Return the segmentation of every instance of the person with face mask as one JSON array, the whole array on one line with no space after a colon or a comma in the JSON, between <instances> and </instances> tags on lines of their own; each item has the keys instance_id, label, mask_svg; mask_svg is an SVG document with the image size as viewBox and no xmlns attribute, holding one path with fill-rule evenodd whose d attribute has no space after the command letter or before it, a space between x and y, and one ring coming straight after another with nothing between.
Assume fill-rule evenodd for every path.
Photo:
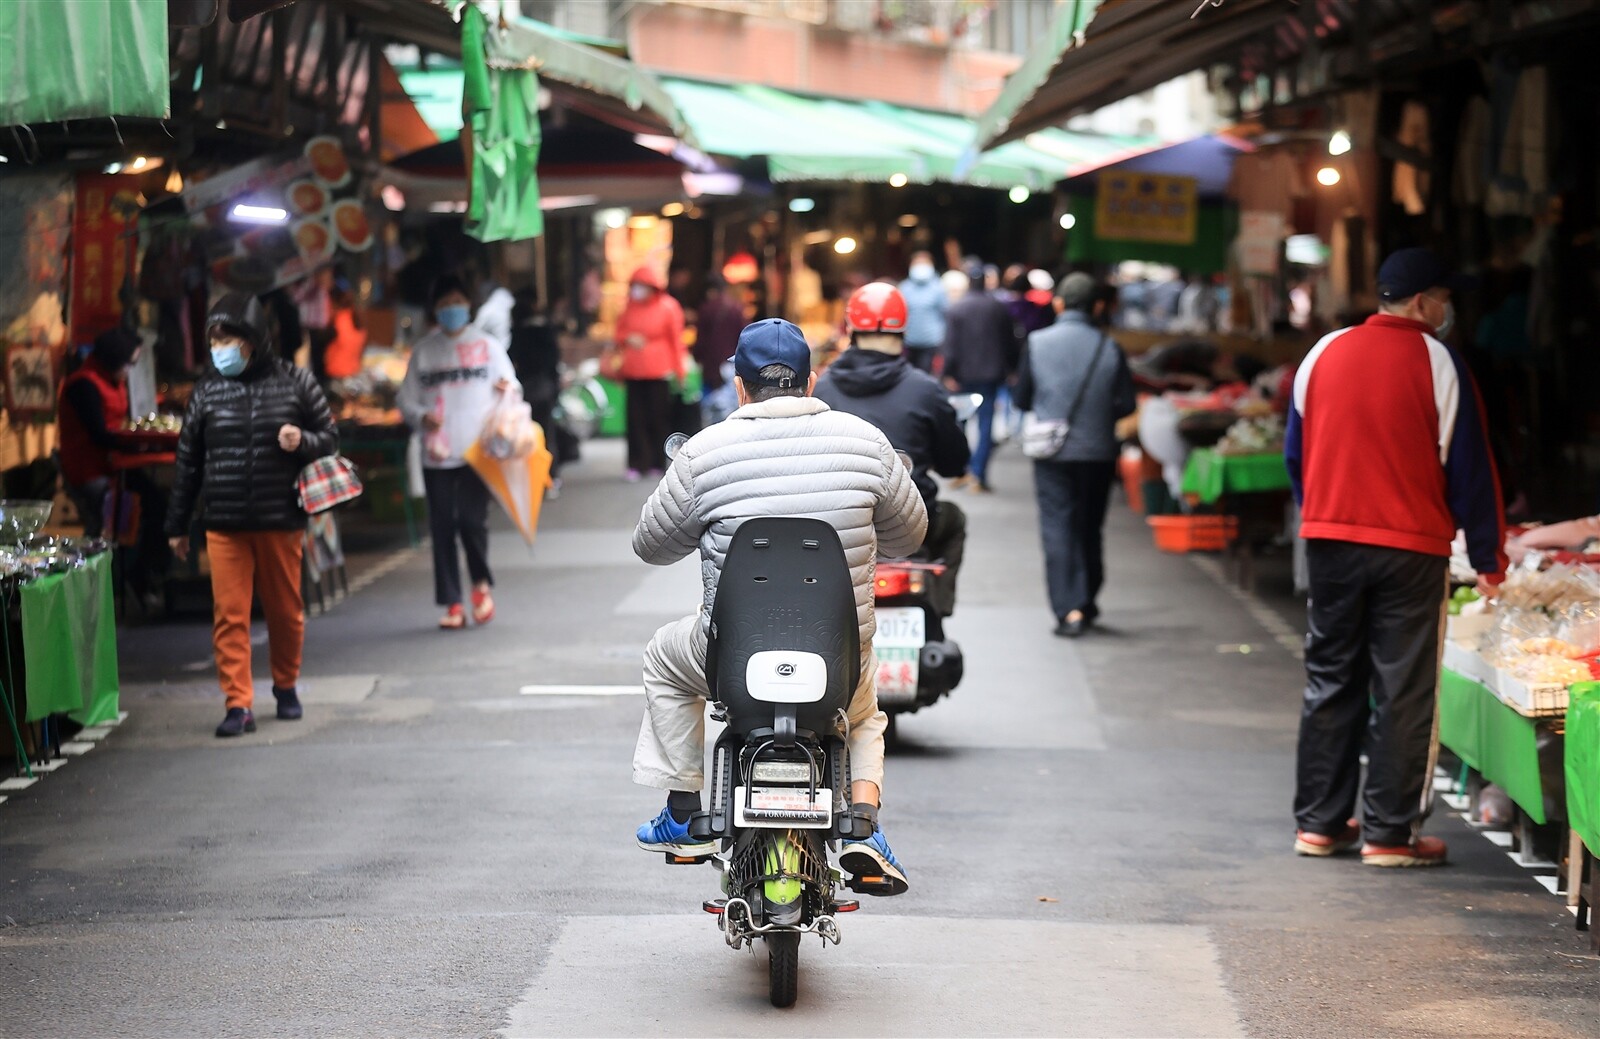
<instances>
[{"instance_id":1,"label":"person with face mask","mask_svg":"<svg viewBox=\"0 0 1600 1039\"><path fill-rule=\"evenodd\" d=\"M307 517L298 503L298 477L305 464L338 451L338 435L323 392L310 372L292 365L274 352L264 308L253 296L230 292L212 307L207 324L211 363L192 391L176 453L176 476L165 526L173 552L181 559L189 557L191 525L198 502L204 503L200 518L210 563L214 610L213 648L228 712L215 735L228 738L255 731L250 630L252 598L259 596L267 622L274 696L279 720L298 720L304 712L297 693L305 623L301 593L301 554Z\"/></svg>"},{"instance_id":2,"label":"person with face mask","mask_svg":"<svg viewBox=\"0 0 1600 1039\"><path fill-rule=\"evenodd\" d=\"M616 324L614 345L603 360L603 371L626 383L627 453L626 480L637 483L645 474L657 479L666 468L665 441L672 433L673 398L669 377L685 378L688 354L684 341L685 317L680 305L667 291L661 276L649 266L640 266L630 278L629 299Z\"/></svg>"},{"instance_id":3,"label":"person with face mask","mask_svg":"<svg viewBox=\"0 0 1600 1039\"><path fill-rule=\"evenodd\" d=\"M397 402L409 426L423 437L424 480L433 553L436 603L446 609L438 627L458 631L467 625L457 544L465 556L471 583L471 613L474 624L488 624L494 617L493 579L488 560L488 512L491 492L465 460L464 452L480 435L492 409L508 389L519 384L505 346L474 323L466 285L460 277L445 274L435 282L430 298L437 327L415 344Z\"/></svg>"},{"instance_id":4,"label":"person with face mask","mask_svg":"<svg viewBox=\"0 0 1600 1039\"><path fill-rule=\"evenodd\" d=\"M924 250L912 255L908 277L897 286L907 308L907 320L904 337L905 352L912 365L925 372L933 371L933 360L945 338L945 314L949 304L949 298L934 266L932 255Z\"/></svg>"},{"instance_id":5,"label":"person with face mask","mask_svg":"<svg viewBox=\"0 0 1600 1039\"><path fill-rule=\"evenodd\" d=\"M1430 787L1438 748L1436 714L1439 645L1446 606L1448 564L1457 530L1461 530L1483 594L1492 595L1506 568L1501 496L1476 389L1463 359L1443 341L1453 321L1452 291L1467 285L1427 249L1411 248L1388 256L1377 273L1380 312L1359 325L1332 333L1318 342L1296 372L1284 450L1295 497L1301 507L1310 589L1305 687L1298 749L1295 850L1319 858L1361 845L1362 860L1374 866L1432 866L1446 860L1445 842L1419 833L1432 800ZM1363 753L1368 757L1360 812L1355 816Z\"/></svg>"}]
</instances>

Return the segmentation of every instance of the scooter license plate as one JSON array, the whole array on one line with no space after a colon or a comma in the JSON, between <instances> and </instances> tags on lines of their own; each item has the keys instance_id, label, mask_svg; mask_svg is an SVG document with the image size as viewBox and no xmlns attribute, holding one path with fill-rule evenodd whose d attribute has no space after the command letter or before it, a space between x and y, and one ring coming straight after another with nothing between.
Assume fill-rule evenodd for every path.
<instances>
[{"instance_id":1,"label":"scooter license plate","mask_svg":"<svg viewBox=\"0 0 1600 1039\"><path fill-rule=\"evenodd\" d=\"M813 798L809 787L791 787L753 786L748 789L748 809L746 787L740 786L734 790L735 824L742 827L790 827L811 828L831 826L832 820L833 792L828 788L818 788Z\"/></svg>"},{"instance_id":2,"label":"scooter license plate","mask_svg":"<svg viewBox=\"0 0 1600 1039\"><path fill-rule=\"evenodd\" d=\"M875 684L880 705L891 706L915 701L919 684L921 651L926 641L925 616L921 608L895 607L876 610L877 633L874 639L874 648L878 661Z\"/></svg>"}]
</instances>

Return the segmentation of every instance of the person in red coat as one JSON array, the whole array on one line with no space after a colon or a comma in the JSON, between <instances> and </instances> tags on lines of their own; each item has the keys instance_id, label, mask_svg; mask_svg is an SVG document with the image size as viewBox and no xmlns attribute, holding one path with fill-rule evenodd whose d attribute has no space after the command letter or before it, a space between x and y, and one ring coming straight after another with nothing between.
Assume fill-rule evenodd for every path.
<instances>
[{"instance_id":1,"label":"person in red coat","mask_svg":"<svg viewBox=\"0 0 1600 1039\"><path fill-rule=\"evenodd\" d=\"M616 324L615 344L602 365L606 374L622 380L626 385L627 449L627 480L636 483L644 472L657 479L666 469L665 442L671 433L672 396L669 376L681 381L686 374L685 319L679 303L667 293L661 275L643 265L630 278L629 299Z\"/></svg>"},{"instance_id":2,"label":"person in red coat","mask_svg":"<svg viewBox=\"0 0 1600 1039\"><path fill-rule=\"evenodd\" d=\"M141 345L136 333L119 326L102 333L95 340L88 360L61 383L58 421L60 466L66 491L80 513L86 537L100 537L104 531L106 498L114 477L110 455L117 445L116 433L125 426L129 417L127 369L137 360ZM130 569L129 578L136 586L144 585L163 563L166 555L160 529L164 497L140 469L126 475L126 487L141 503L140 565Z\"/></svg>"}]
</instances>

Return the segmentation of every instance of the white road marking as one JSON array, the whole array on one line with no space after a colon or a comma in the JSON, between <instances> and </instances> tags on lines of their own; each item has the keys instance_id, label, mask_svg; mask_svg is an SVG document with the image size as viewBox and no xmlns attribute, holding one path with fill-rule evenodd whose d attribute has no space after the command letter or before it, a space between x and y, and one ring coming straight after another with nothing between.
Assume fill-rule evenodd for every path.
<instances>
[{"instance_id":1,"label":"white road marking","mask_svg":"<svg viewBox=\"0 0 1600 1039\"><path fill-rule=\"evenodd\" d=\"M66 765L69 759L63 758L56 758L43 763L34 763L32 766L33 771L37 773L43 772L45 773L52 772Z\"/></svg>"},{"instance_id":2,"label":"white road marking","mask_svg":"<svg viewBox=\"0 0 1600 1039\"><path fill-rule=\"evenodd\" d=\"M569 919L501 1031L507 1037L571 1034L626 1036L673 1034L746 1036L768 1034L908 1036L989 1034L1065 1036L1244 1035L1207 929L1199 926L869 915L841 918L842 945L826 948L814 938L801 944L798 1003L793 1011L775 1011L767 1001L767 953L730 953L712 919L699 911L675 916L582 916ZM681 1003L685 992L695 994L693 1021L664 1024L662 1008Z\"/></svg>"},{"instance_id":3,"label":"white road marking","mask_svg":"<svg viewBox=\"0 0 1600 1039\"><path fill-rule=\"evenodd\" d=\"M397 551L362 573L350 581L347 598L365 589L401 567L418 550L408 547Z\"/></svg>"},{"instance_id":4,"label":"white road marking","mask_svg":"<svg viewBox=\"0 0 1600 1039\"><path fill-rule=\"evenodd\" d=\"M110 733L110 729L102 726L98 726L84 729L78 733L76 738L82 741L97 742L107 737Z\"/></svg>"},{"instance_id":5,"label":"white road marking","mask_svg":"<svg viewBox=\"0 0 1600 1039\"><path fill-rule=\"evenodd\" d=\"M524 685L519 689L520 695L529 696L595 696L608 697L634 695L642 695L644 691L641 685Z\"/></svg>"},{"instance_id":6,"label":"white road marking","mask_svg":"<svg viewBox=\"0 0 1600 1039\"><path fill-rule=\"evenodd\" d=\"M0 781L0 790L12 791L16 791L28 788L38 781L38 776L32 777L14 777Z\"/></svg>"},{"instance_id":7,"label":"white road marking","mask_svg":"<svg viewBox=\"0 0 1600 1039\"><path fill-rule=\"evenodd\" d=\"M1558 879L1555 875L1541 874L1534 878L1553 895L1557 893L1558 883Z\"/></svg>"},{"instance_id":8,"label":"white road marking","mask_svg":"<svg viewBox=\"0 0 1600 1039\"><path fill-rule=\"evenodd\" d=\"M84 754L94 749L96 745L94 742L84 741L69 741L62 744L60 747L61 752L66 755L77 756Z\"/></svg>"},{"instance_id":9,"label":"white road marking","mask_svg":"<svg viewBox=\"0 0 1600 1039\"><path fill-rule=\"evenodd\" d=\"M1246 612L1284 650L1297 660L1304 660L1304 636L1263 602L1228 578L1220 564L1214 559L1198 554L1191 554L1186 558L1201 572L1242 606Z\"/></svg>"},{"instance_id":10,"label":"white road marking","mask_svg":"<svg viewBox=\"0 0 1600 1039\"><path fill-rule=\"evenodd\" d=\"M1512 836L1509 832L1498 830L1484 830L1482 832L1484 837L1497 846L1501 848L1509 848L1512 843Z\"/></svg>"}]
</instances>

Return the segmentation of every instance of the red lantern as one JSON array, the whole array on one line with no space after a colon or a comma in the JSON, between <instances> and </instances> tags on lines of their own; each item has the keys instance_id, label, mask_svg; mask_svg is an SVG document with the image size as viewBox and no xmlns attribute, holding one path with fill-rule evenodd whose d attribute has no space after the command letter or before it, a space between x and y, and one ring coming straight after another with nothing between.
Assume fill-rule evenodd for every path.
<instances>
[{"instance_id":1,"label":"red lantern","mask_svg":"<svg viewBox=\"0 0 1600 1039\"><path fill-rule=\"evenodd\" d=\"M730 257L722 269L722 277L729 285L740 285L754 283L759 278L759 266L754 256L747 252L739 252Z\"/></svg>"}]
</instances>

